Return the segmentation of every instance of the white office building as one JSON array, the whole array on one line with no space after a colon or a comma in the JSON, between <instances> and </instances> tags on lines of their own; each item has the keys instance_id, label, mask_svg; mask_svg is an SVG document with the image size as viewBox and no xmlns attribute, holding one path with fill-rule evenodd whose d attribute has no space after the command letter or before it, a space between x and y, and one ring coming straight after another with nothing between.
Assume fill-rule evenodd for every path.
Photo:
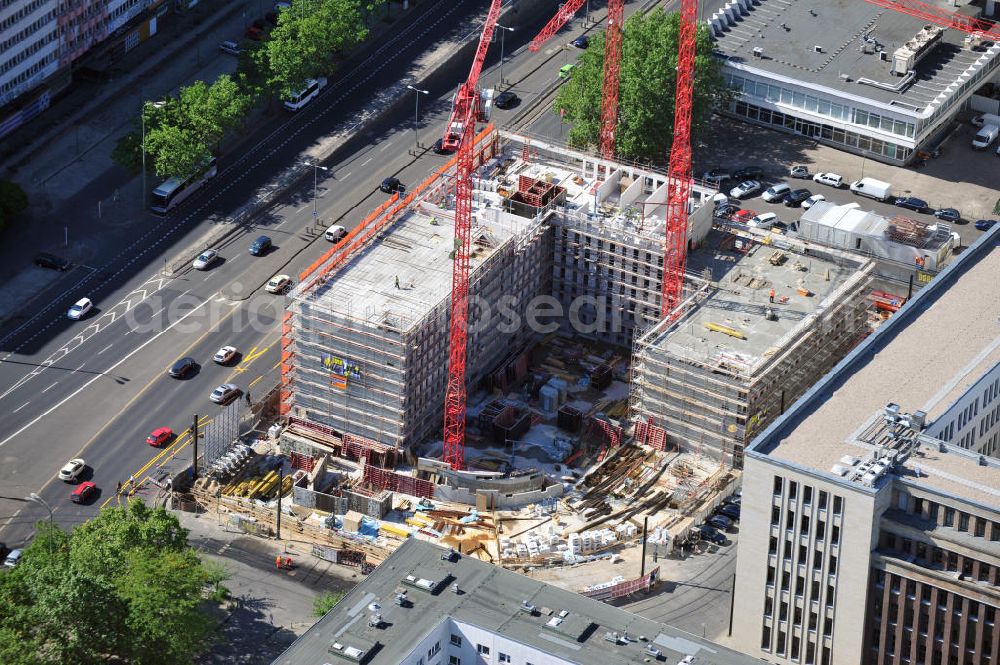
<instances>
[{"instance_id":1,"label":"white office building","mask_svg":"<svg viewBox=\"0 0 1000 665\"><path fill-rule=\"evenodd\" d=\"M737 94L727 112L743 119L809 137L839 148L888 163L905 164L937 140L979 87L1000 73L1000 45L959 31L927 25L925 21L860 0L729 0L709 3L701 12L712 32L718 55L724 59L724 75ZM942 2L942 11L978 15L981 7L960 0L961 7Z\"/></svg>"}]
</instances>

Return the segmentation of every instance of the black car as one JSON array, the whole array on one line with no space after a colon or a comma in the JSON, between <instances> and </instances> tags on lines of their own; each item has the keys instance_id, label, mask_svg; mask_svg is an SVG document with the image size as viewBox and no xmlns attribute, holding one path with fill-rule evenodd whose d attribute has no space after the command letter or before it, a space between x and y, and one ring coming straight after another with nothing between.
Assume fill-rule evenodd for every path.
<instances>
[{"instance_id":1,"label":"black car","mask_svg":"<svg viewBox=\"0 0 1000 665\"><path fill-rule=\"evenodd\" d=\"M723 504L733 504L738 506L741 505L742 495L741 497L741 492L737 492L723 499Z\"/></svg>"},{"instance_id":2,"label":"black car","mask_svg":"<svg viewBox=\"0 0 1000 665\"><path fill-rule=\"evenodd\" d=\"M494 104L497 108L504 109L509 109L518 105L521 101L517 94L510 91L506 91L499 94L494 100Z\"/></svg>"},{"instance_id":3,"label":"black car","mask_svg":"<svg viewBox=\"0 0 1000 665\"><path fill-rule=\"evenodd\" d=\"M996 220L987 220L977 220L974 225L977 230L984 231L989 231L992 227L1000 222L1000 221Z\"/></svg>"},{"instance_id":4,"label":"black car","mask_svg":"<svg viewBox=\"0 0 1000 665\"><path fill-rule=\"evenodd\" d=\"M174 378L183 378L189 375L197 368L197 364L194 358L189 357L185 357L176 361L171 367L169 371L169 375Z\"/></svg>"},{"instance_id":5,"label":"black car","mask_svg":"<svg viewBox=\"0 0 1000 665\"><path fill-rule=\"evenodd\" d=\"M812 195L811 191L805 188L794 190L785 195L783 200L785 206L794 207L799 207L802 203Z\"/></svg>"},{"instance_id":6,"label":"black car","mask_svg":"<svg viewBox=\"0 0 1000 665\"><path fill-rule=\"evenodd\" d=\"M918 212L922 212L928 209L927 201L914 197L900 197L895 200L895 205Z\"/></svg>"},{"instance_id":7,"label":"black car","mask_svg":"<svg viewBox=\"0 0 1000 665\"><path fill-rule=\"evenodd\" d=\"M724 516L738 523L740 519L741 508L739 504L723 504L716 509L716 512L720 515Z\"/></svg>"},{"instance_id":8,"label":"black car","mask_svg":"<svg viewBox=\"0 0 1000 665\"><path fill-rule=\"evenodd\" d=\"M728 541L725 535L710 526L702 526L698 529L701 539L719 545L725 545Z\"/></svg>"},{"instance_id":9,"label":"black car","mask_svg":"<svg viewBox=\"0 0 1000 665\"><path fill-rule=\"evenodd\" d=\"M260 236L253 241L250 246L249 249L250 254L256 256L261 256L267 253L272 248L272 240L267 236Z\"/></svg>"},{"instance_id":10,"label":"black car","mask_svg":"<svg viewBox=\"0 0 1000 665\"><path fill-rule=\"evenodd\" d=\"M949 222L957 222L961 221L961 214L957 209L951 208L943 208L935 211L934 216L939 219Z\"/></svg>"},{"instance_id":11,"label":"black car","mask_svg":"<svg viewBox=\"0 0 1000 665\"><path fill-rule=\"evenodd\" d=\"M443 138L438 138L435 142L432 147L433 153L440 155L447 155L452 154L455 150L448 149L443 147Z\"/></svg>"},{"instance_id":12,"label":"black car","mask_svg":"<svg viewBox=\"0 0 1000 665\"><path fill-rule=\"evenodd\" d=\"M47 253L39 253L34 258L34 264L39 267L63 271L67 270L71 265L69 261L55 255Z\"/></svg>"},{"instance_id":13,"label":"black car","mask_svg":"<svg viewBox=\"0 0 1000 665\"><path fill-rule=\"evenodd\" d=\"M721 514L717 514L711 516L705 520L705 524L721 531L726 531L733 527L733 521L729 518Z\"/></svg>"},{"instance_id":14,"label":"black car","mask_svg":"<svg viewBox=\"0 0 1000 665\"><path fill-rule=\"evenodd\" d=\"M381 182L380 189L382 192L390 194L396 192L402 195L405 191L405 187L397 177L388 177Z\"/></svg>"},{"instance_id":15,"label":"black car","mask_svg":"<svg viewBox=\"0 0 1000 665\"><path fill-rule=\"evenodd\" d=\"M734 180L740 181L753 180L759 180L764 177L764 172L762 168L757 166L745 166L733 172L732 176Z\"/></svg>"},{"instance_id":16,"label":"black car","mask_svg":"<svg viewBox=\"0 0 1000 665\"><path fill-rule=\"evenodd\" d=\"M584 35L577 38L572 41L572 45L577 48L582 49L587 49L589 46L589 36Z\"/></svg>"}]
</instances>

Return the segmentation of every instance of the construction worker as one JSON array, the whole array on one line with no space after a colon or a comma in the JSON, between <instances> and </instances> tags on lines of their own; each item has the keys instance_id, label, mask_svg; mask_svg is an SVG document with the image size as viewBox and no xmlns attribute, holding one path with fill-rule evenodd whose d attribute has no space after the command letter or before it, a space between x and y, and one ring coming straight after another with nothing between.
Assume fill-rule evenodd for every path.
<instances>
[{"instance_id":1,"label":"construction worker","mask_svg":"<svg viewBox=\"0 0 1000 665\"><path fill-rule=\"evenodd\" d=\"M116 493L119 494L121 493L122 486L122 482L120 481L118 481L117 486Z\"/></svg>"},{"instance_id":2,"label":"construction worker","mask_svg":"<svg viewBox=\"0 0 1000 665\"><path fill-rule=\"evenodd\" d=\"M398 275L396 275L395 278L395 287L396 289L400 289L400 283Z\"/></svg>"},{"instance_id":3,"label":"construction worker","mask_svg":"<svg viewBox=\"0 0 1000 665\"><path fill-rule=\"evenodd\" d=\"M135 486L136 482L134 475L130 475L129 482L129 484L133 487Z\"/></svg>"},{"instance_id":4,"label":"construction worker","mask_svg":"<svg viewBox=\"0 0 1000 665\"><path fill-rule=\"evenodd\" d=\"M282 567L282 558L280 555L276 555L275 564L276 564L276 568L280 570Z\"/></svg>"},{"instance_id":5,"label":"construction worker","mask_svg":"<svg viewBox=\"0 0 1000 665\"><path fill-rule=\"evenodd\" d=\"M771 303L774 303L775 293L775 291L772 287L769 292L769 299Z\"/></svg>"}]
</instances>

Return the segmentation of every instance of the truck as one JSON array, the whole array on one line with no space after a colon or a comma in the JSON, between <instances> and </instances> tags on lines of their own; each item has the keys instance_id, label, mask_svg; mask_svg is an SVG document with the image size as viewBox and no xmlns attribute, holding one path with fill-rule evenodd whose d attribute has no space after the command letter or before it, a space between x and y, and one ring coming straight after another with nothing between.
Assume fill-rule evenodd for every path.
<instances>
[{"instance_id":1,"label":"truck","mask_svg":"<svg viewBox=\"0 0 1000 665\"><path fill-rule=\"evenodd\" d=\"M865 196L882 201L887 201L893 198L890 183L881 181L870 177L866 177L851 183L850 190L856 194Z\"/></svg>"},{"instance_id":2,"label":"truck","mask_svg":"<svg viewBox=\"0 0 1000 665\"><path fill-rule=\"evenodd\" d=\"M973 148L979 150L985 150L995 141L1000 133L1000 126L993 124L985 124L974 137L971 143Z\"/></svg>"}]
</instances>

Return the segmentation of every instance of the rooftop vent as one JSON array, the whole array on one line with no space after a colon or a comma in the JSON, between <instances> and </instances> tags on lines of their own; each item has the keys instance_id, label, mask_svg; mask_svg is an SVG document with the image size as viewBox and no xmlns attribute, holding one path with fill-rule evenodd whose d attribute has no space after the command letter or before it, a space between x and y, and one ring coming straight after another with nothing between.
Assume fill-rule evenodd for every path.
<instances>
[{"instance_id":1,"label":"rooftop vent","mask_svg":"<svg viewBox=\"0 0 1000 665\"><path fill-rule=\"evenodd\" d=\"M537 611L537 607L535 606L527 600L522 600L519 609L524 612L534 615Z\"/></svg>"},{"instance_id":2,"label":"rooftop vent","mask_svg":"<svg viewBox=\"0 0 1000 665\"><path fill-rule=\"evenodd\" d=\"M763 58L764 53L764 49L761 47L753 47L752 51L753 57L759 58Z\"/></svg>"},{"instance_id":3,"label":"rooftop vent","mask_svg":"<svg viewBox=\"0 0 1000 665\"><path fill-rule=\"evenodd\" d=\"M814 45L813 50L817 53L823 53L823 47L820 45Z\"/></svg>"},{"instance_id":4,"label":"rooftop vent","mask_svg":"<svg viewBox=\"0 0 1000 665\"><path fill-rule=\"evenodd\" d=\"M351 646L347 646L338 642L333 642L328 649L329 652L356 662L361 662L365 659L366 652L365 650Z\"/></svg>"}]
</instances>

